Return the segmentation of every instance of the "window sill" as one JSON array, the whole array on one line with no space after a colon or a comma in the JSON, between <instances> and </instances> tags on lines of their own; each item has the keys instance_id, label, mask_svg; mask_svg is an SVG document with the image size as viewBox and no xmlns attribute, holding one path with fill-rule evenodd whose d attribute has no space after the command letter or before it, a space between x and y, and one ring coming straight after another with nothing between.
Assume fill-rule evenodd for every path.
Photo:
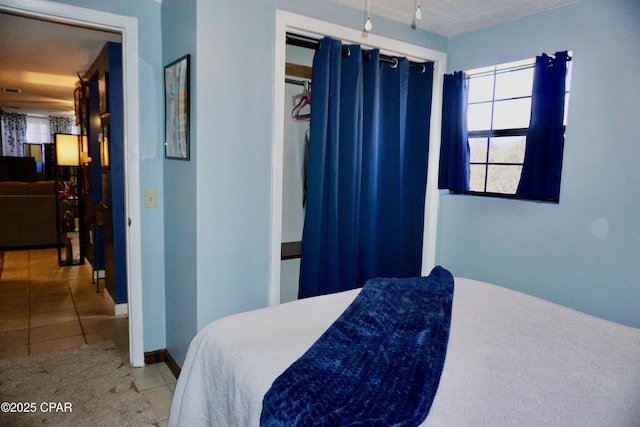
<instances>
[{"instance_id":1,"label":"window sill","mask_svg":"<svg viewBox=\"0 0 640 427\"><path fill-rule=\"evenodd\" d=\"M478 197L494 198L515 200L535 202L540 203L559 204L559 200L555 199L543 199L520 196L514 194L496 193L487 192L467 191L448 191L452 195L466 195Z\"/></svg>"}]
</instances>

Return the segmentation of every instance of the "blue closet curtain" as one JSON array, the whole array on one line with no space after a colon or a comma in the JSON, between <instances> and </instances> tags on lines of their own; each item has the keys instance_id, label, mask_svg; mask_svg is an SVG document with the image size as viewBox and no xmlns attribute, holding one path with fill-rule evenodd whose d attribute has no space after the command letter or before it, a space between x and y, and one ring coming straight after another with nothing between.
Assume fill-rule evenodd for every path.
<instances>
[{"instance_id":1,"label":"blue closet curtain","mask_svg":"<svg viewBox=\"0 0 640 427\"><path fill-rule=\"evenodd\" d=\"M470 176L470 153L468 141L467 116L468 102L468 79L464 72L459 71L444 76L441 140L439 167L438 188L454 191L468 191Z\"/></svg>"},{"instance_id":2,"label":"blue closet curtain","mask_svg":"<svg viewBox=\"0 0 640 427\"><path fill-rule=\"evenodd\" d=\"M516 194L524 197L544 200L559 201L564 139L564 110L566 86L567 63L569 59L568 52L556 52L555 58L544 54L537 57L534 71L530 125L527 135L524 162L520 180Z\"/></svg>"},{"instance_id":3,"label":"blue closet curtain","mask_svg":"<svg viewBox=\"0 0 640 427\"><path fill-rule=\"evenodd\" d=\"M302 245L299 298L352 289L363 285L369 278L384 276L407 277L421 275L422 243L433 72L433 63L425 63L423 67L410 67L407 58L397 58L397 67L380 61L379 50L363 51L358 45L343 46L339 41L323 38L314 57L307 200Z\"/></svg>"}]
</instances>

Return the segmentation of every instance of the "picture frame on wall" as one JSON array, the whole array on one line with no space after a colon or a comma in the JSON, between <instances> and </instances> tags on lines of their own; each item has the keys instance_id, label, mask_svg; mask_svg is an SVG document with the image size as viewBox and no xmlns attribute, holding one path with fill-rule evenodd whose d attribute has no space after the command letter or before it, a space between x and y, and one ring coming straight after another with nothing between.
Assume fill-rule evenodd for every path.
<instances>
[{"instance_id":1,"label":"picture frame on wall","mask_svg":"<svg viewBox=\"0 0 640 427\"><path fill-rule=\"evenodd\" d=\"M190 155L189 126L190 126L190 55L187 54L164 67L165 124L165 158L171 159L190 160Z\"/></svg>"},{"instance_id":2,"label":"picture frame on wall","mask_svg":"<svg viewBox=\"0 0 640 427\"><path fill-rule=\"evenodd\" d=\"M104 72L98 80L99 107L99 114L102 116L109 113L108 80L109 82L108 72Z\"/></svg>"},{"instance_id":3,"label":"picture frame on wall","mask_svg":"<svg viewBox=\"0 0 640 427\"><path fill-rule=\"evenodd\" d=\"M81 79L76 85L74 92L74 101L75 121L75 125L78 126L80 125L82 114L82 109L84 94L84 86Z\"/></svg>"}]
</instances>

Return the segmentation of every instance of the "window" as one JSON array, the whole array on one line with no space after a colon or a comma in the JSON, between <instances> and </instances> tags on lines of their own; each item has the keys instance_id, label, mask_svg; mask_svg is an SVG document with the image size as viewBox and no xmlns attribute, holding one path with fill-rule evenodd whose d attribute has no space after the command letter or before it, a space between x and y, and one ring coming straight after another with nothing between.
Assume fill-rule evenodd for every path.
<instances>
[{"instance_id":1,"label":"window","mask_svg":"<svg viewBox=\"0 0 640 427\"><path fill-rule=\"evenodd\" d=\"M51 142L50 126L48 117L43 117L27 116L26 135L26 139L27 143L38 144L47 143Z\"/></svg>"},{"instance_id":2,"label":"window","mask_svg":"<svg viewBox=\"0 0 640 427\"><path fill-rule=\"evenodd\" d=\"M468 135L470 154L470 193L475 194L502 196L515 195L523 167L527 135L531 111L531 101L535 58L466 71L469 78L468 107L467 115ZM567 72L567 95L565 101L565 122L568 102L569 76L571 72Z\"/></svg>"},{"instance_id":3,"label":"window","mask_svg":"<svg viewBox=\"0 0 640 427\"><path fill-rule=\"evenodd\" d=\"M32 157L35 159L38 173L42 173L42 164L44 157L44 144L47 144L51 142L49 118L45 117L27 116L26 121L26 143L23 144L23 155L26 157Z\"/></svg>"}]
</instances>

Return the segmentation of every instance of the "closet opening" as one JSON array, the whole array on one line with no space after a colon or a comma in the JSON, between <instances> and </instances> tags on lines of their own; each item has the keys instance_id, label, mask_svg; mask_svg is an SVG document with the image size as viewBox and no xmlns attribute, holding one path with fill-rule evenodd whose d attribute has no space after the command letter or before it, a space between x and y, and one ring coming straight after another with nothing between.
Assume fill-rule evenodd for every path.
<instances>
[{"instance_id":1,"label":"closet opening","mask_svg":"<svg viewBox=\"0 0 640 427\"><path fill-rule=\"evenodd\" d=\"M285 86L284 120L282 178L282 222L280 259L281 257L280 303L296 300L298 296L298 285L300 265L302 233L305 213L306 197L306 172L309 144L311 95L312 91L312 63L314 54L318 44L316 40L287 32L286 39Z\"/></svg>"},{"instance_id":2,"label":"closet opening","mask_svg":"<svg viewBox=\"0 0 640 427\"><path fill-rule=\"evenodd\" d=\"M416 62L434 61L433 106L440 106L442 99L442 80L445 68L446 53L372 34L363 35L361 31L280 10L276 11L274 116L272 162L272 204L270 298L269 304L274 305L297 298L300 246L304 218L303 197L303 164L290 164L292 155L299 162L304 160L304 138L299 135L306 133L303 123L308 127L308 121L296 122L296 126L300 126L305 130L298 130L297 145L293 148L285 141L294 108L293 102L305 91L305 83L313 94L313 83L310 78L313 55L318 41L326 36L339 40L346 44L356 44L368 49L378 48L384 57L400 56ZM431 116L430 145L424 224L422 263L422 272L428 272L435 264L435 241L437 221L437 170L441 117L440 108L433 108ZM296 195L291 199L288 191L295 187ZM307 71L307 77L298 75L301 69ZM292 173L296 173L294 182L288 180ZM290 213L285 206L296 206Z\"/></svg>"}]
</instances>

